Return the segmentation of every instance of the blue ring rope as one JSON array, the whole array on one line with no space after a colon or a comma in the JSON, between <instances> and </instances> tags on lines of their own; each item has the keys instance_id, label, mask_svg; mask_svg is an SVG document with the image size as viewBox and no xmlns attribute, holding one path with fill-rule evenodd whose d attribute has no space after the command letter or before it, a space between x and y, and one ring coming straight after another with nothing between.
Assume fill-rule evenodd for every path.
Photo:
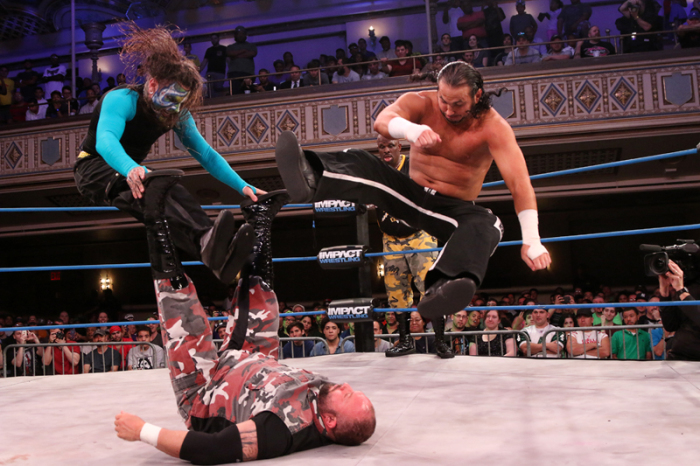
<instances>
[{"instance_id":1,"label":"blue ring rope","mask_svg":"<svg viewBox=\"0 0 700 466\"><path fill-rule=\"evenodd\" d=\"M602 238L613 237L681 231L700 229L700 224L692 224L669 227L664 227L591 234L573 235L549 238L542 238L542 243L567 241ZM12 267L0 268L0 273L9 272L50 271L87 270L105 268L109 269L132 268L143 268L150 267L151 263L126 263L124 264L108 264L28 267ZM371 257L395 255L404 255L416 253L438 251L443 248L431 248L430 249L399 251L384 253L368 253L365 257ZM286 262L316 261L318 256L303 256L305 257L273 258L273 263ZM522 245L522 240L508 241L499 243L499 246L503 246ZM186 261L181 264L187 266L193 266L204 265L199 261Z\"/></svg>"},{"instance_id":2,"label":"blue ring rope","mask_svg":"<svg viewBox=\"0 0 700 466\"><path fill-rule=\"evenodd\" d=\"M698 153L698 148L693 149L637 158L582 167L562 170L530 176L530 180L535 180L580 173L628 165L677 157L689 155L693 155ZM503 180L494 182L484 183L482 187L484 188L504 185L506 183Z\"/></svg>"},{"instance_id":3,"label":"blue ring rope","mask_svg":"<svg viewBox=\"0 0 700 466\"><path fill-rule=\"evenodd\" d=\"M618 308L627 307L650 307L654 306L663 307L700 305L700 301L667 301L663 302L602 303L554 305L530 305L496 306L489 307L485 306L475 306L464 309L470 311L495 310L517 310L552 309L580 309L614 307ZM128 321L120 322L53 325L0 328L0 332L4 331L10 332L26 330L30 331L35 330L48 330L56 328L66 329L79 328L120 326L131 325L145 325L160 324L160 320L149 320L145 321ZM325 311L306 311L308 312L286 313L280 314L279 317L304 316L327 314ZM374 308L373 312L410 312L417 311L417 308ZM221 317L209 317L208 321L216 321L229 320L228 316Z\"/></svg>"}]
</instances>

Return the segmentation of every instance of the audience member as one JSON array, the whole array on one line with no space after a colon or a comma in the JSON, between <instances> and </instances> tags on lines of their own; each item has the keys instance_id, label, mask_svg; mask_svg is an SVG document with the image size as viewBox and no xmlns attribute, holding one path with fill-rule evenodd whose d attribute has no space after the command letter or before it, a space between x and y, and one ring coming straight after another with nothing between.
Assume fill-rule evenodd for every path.
<instances>
[{"instance_id":1,"label":"audience member","mask_svg":"<svg viewBox=\"0 0 700 466\"><path fill-rule=\"evenodd\" d=\"M340 344L340 337L339 339L340 330L337 323L326 318L322 321L321 326L327 343L320 342L315 345L310 355L315 356L331 354L347 353L355 351L354 345L350 340L345 340L342 346Z\"/></svg>"},{"instance_id":2,"label":"audience member","mask_svg":"<svg viewBox=\"0 0 700 466\"><path fill-rule=\"evenodd\" d=\"M9 110L10 116L10 120L15 123L20 122L26 121L26 113L28 109L28 103L24 99L23 95L19 89L15 89L15 90L12 94L12 103Z\"/></svg>"},{"instance_id":3,"label":"audience member","mask_svg":"<svg viewBox=\"0 0 700 466\"><path fill-rule=\"evenodd\" d=\"M517 14L512 16L510 20L509 31L512 37L516 37L520 34L525 32L525 28L530 25L536 34L538 26L534 18L529 14L525 12L526 8L525 4L525 0L516 0L516 8Z\"/></svg>"},{"instance_id":4,"label":"audience member","mask_svg":"<svg viewBox=\"0 0 700 466\"><path fill-rule=\"evenodd\" d=\"M361 80L369 80L382 79L388 77L388 75L382 71L381 72L380 65L380 61L375 60L370 62L368 66L367 72L361 76Z\"/></svg>"},{"instance_id":5,"label":"audience member","mask_svg":"<svg viewBox=\"0 0 700 466\"><path fill-rule=\"evenodd\" d=\"M473 339L469 346L469 355L476 356L503 356L512 357L516 356L516 352L515 343L512 335L484 334ZM484 331L491 331L504 330L500 323L500 318L498 310L487 310L484 321L485 326Z\"/></svg>"},{"instance_id":6,"label":"audience member","mask_svg":"<svg viewBox=\"0 0 700 466\"><path fill-rule=\"evenodd\" d=\"M304 332L306 336L311 337L316 337L323 338L323 334L319 331L317 322L313 318L312 316L305 316L300 320L304 327Z\"/></svg>"},{"instance_id":7,"label":"audience member","mask_svg":"<svg viewBox=\"0 0 700 466\"><path fill-rule=\"evenodd\" d=\"M363 61L369 61L377 59L377 55L374 52L367 50L367 41L363 38L359 38L357 44L359 53L362 55Z\"/></svg>"},{"instance_id":8,"label":"audience member","mask_svg":"<svg viewBox=\"0 0 700 466\"><path fill-rule=\"evenodd\" d=\"M535 48L539 51L541 56L545 56L548 51L548 46L542 44L543 42L541 38L535 37L534 29L530 26L525 27L525 35L533 48ZM530 293L525 293L526 296Z\"/></svg>"},{"instance_id":9,"label":"audience member","mask_svg":"<svg viewBox=\"0 0 700 466\"><path fill-rule=\"evenodd\" d=\"M669 336L669 335L662 326L661 328L655 328L650 330L650 334L652 341L652 352L654 360L665 360L666 340ZM650 324L662 324L659 306L653 306L646 309ZM648 302L659 302L659 297L652 297Z\"/></svg>"},{"instance_id":10,"label":"audience member","mask_svg":"<svg viewBox=\"0 0 700 466\"><path fill-rule=\"evenodd\" d=\"M497 0L487 0L486 7L482 8L485 18L486 39L488 47L500 47L503 43L503 37L504 35L501 23L505 20L506 16L503 10L498 5Z\"/></svg>"},{"instance_id":11,"label":"audience member","mask_svg":"<svg viewBox=\"0 0 700 466\"><path fill-rule=\"evenodd\" d=\"M67 104L63 100L62 95L60 91L53 91L51 94L51 101L48 106L46 113L46 118L60 118L69 116L69 109Z\"/></svg>"},{"instance_id":12,"label":"audience member","mask_svg":"<svg viewBox=\"0 0 700 466\"><path fill-rule=\"evenodd\" d=\"M474 11L473 6L470 0L466 0L459 3L464 14L458 20L457 27L462 33L463 42L462 45L462 49L466 48L466 43L471 35L476 35L478 39L485 39L487 36L485 25L485 15L483 11Z\"/></svg>"},{"instance_id":13,"label":"audience member","mask_svg":"<svg viewBox=\"0 0 700 466\"><path fill-rule=\"evenodd\" d=\"M82 79L81 84L79 88L78 94L78 98L81 104L85 104L84 103L86 96L86 91L92 87L92 82L91 78L87 77L86 77Z\"/></svg>"},{"instance_id":14,"label":"audience member","mask_svg":"<svg viewBox=\"0 0 700 466\"><path fill-rule=\"evenodd\" d=\"M610 307L605 307L601 316L597 324L595 320L596 316L594 314L594 325L599 325L604 327L611 326L622 325L621 315L617 313L616 308ZM610 335L614 334L617 331L609 331L605 331Z\"/></svg>"},{"instance_id":15,"label":"audience member","mask_svg":"<svg viewBox=\"0 0 700 466\"><path fill-rule=\"evenodd\" d=\"M681 48L693 48L700 47L700 10L693 8L688 16L687 22L678 26L677 32L679 45L680 44Z\"/></svg>"},{"instance_id":16,"label":"audience member","mask_svg":"<svg viewBox=\"0 0 700 466\"><path fill-rule=\"evenodd\" d=\"M567 347L569 357L591 359L605 359L609 357L610 353L610 339L604 331L593 330L591 331L580 331L568 332ZM576 316L579 327L589 327L593 326L593 314L591 309L579 309Z\"/></svg>"},{"instance_id":17,"label":"audience member","mask_svg":"<svg viewBox=\"0 0 700 466\"><path fill-rule=\"evenodd\" d=\"M297 89L305 84L301 79L301 74L300 67L296 65L292 65L291 69L290 67L289 79L280 84L280 89Z\"/></svg>"},{"instance_id":18,"label":"audience member","mask_svg":"<svg viewBox=\"0 0 700 466\"><path fill-rule=\"evenodd\" d=\"M227 77L231 80L231 94L240 94L241 80L236 78L240 78L246 76L251 76L255 74L255 69L254 58L258 52L255 45L247 41L247 29L243 26L237 26L234 31L234 36L235 42L226 47L226 54L228 58L228 73Z\"/></svg>"},{"instance_id":19,"label":"audience member","mask_svg":"<svg viewBox=\"0 0 700 466\"><path fill-rule=\"evenodd\" d=\"M386 321L386 325L385 329L387 334L395 334L398 332L399 324L396 312L391 311L387 311L385 314Z\"/></svg>"},{"instance_id":20,"label":"audience member","mask_svg":"<svg viewBox=\"0 0 700 466\"><path fill-rule=\"evenodd\" d=\"M474 337L464 336L466 335L456 336L447 334L446 337L449 341L455 355L465 355L469 354L469 344L474 341ZM452 325L445 331L448 333L461 332L470 331L467 327L468 319L468 314L466 310L460 310L452 316Z\"/></svg>"},{"instance_id":21,"label":"audience member","mask_svg":"<svg viewBox=\"0 0 700 466\"><path fill-rule=\"evenodd\" d=\"M651 337L647 331L636 329L623 329L612 335L612 348L611 350L613 359L635 359L639 360L648 359L652 359L651 352ZM625 308L622 315L624 324L630 326L638 324L638 312L636 308Z\"/></svg>"},{"instance_id":22,"label":"audience member","mask_svg":"<svg viewBox=\"0 0 700 466\"><path fill-rule=\"evenodd\" d=\"M37 71L33 70L33 63L30 59L26 59L23 64L24 70L18 73L15 78L15 87L20 89L25 101L35 98L34 92L42 76Z\"/></svg>"},{"instance_id":23,"label":"audience member","mask_svg":"<svg viewBox=\"0 0 700 466\"><path fill-rule=\"evenodd\" d=\"M8 77L9 70L7 66L1 64L0 69L0 124L6 123L11 119L10 108L13 99L12 95L14 91L15 82Z\"/></svg>"},{"instance_id":24,"label":"audience member","mask_svg":"<svg viewBox=\"0 0 700 466\"><path fill-rule=\"evenodd\" d=\"M572 59L575 52L573 48L565 44L561 39L560 35L554 35L551 39L553 42L550 44L549 49L546 55L542 57L542 61L567 60Z\"/></svg>"},{"instance_id":25,"label":"audience member","mask_svg":"<svg viewBox=\"0 0 700 466\"><path fill-rule=\"evenodd\" d=\"M459 55L456 53L453 53L458 51L453 46L452 39L449 33L444 33L441 37L440 43L434 53L444 53L443 57L449 62L457 60Z\"/></svg>"},{"instance_id":26,"label":"audience member","mask_svg":"<svg viewBox=\"0 0 700 466\"><path fill-rule=\"evenodd\" d=\"M495 51L496 55L493 61L493 66L503 66L508 55L508 54L512 52L513 41L513 37L509 34L504 34L503 42L503 46L509 48L505 48L499 51Z\"/></svg>"},{"instance_id":27,"label":"audience member","mask_svg":"<svg viewBox=\"0 0 700 466\"><path fill-rule=\"evenodd\" d=\"M326 73L321 73L320 69L321 65L319 60L313 58L307 65L308 71L303 75L302 80L302 85L306 87L313 86L324 85L331 83Z\"/></svg>"},{"instance_id":28,"label":"audience member","mask_svg":"<svg viewBox=\"0 0 700 466\"><path fill-rule=\"evenodd\" d=\"M126 80L126 76L122 73L118 73L116 77L116 85L119 86L125 85L127 84Z\"/></svg>"},{"instance_id":29,"label":"audience member","mask_svg":"<svg viewBox=\"0 0 700 466\"><path fill-rule=\"evenodd\" d=\"M116 85L115 78L110 76L106 80L108 85L104 88L102 90L102 94L105 94L116 87Z\"/></svg>"},{"instance_id":30,"label":"audience member","mask_svg":"<svg viewBox=\"0 0 700 466\"><path fill-rule=\"evenodd\" d=\"M66 85L62 89L62 97L64 104L66 104L68 108L70 116L73 116L78 114L80 108L77 99L72 97L72 91L71 87Z\"/></svg>"},{"instance_id":31,"label":"audience member","mask_svg":"<svg viewBox=\"0 0 700 466\"><path fill-rule=\"evenodd\" d=\"M598 26L592 25L588 32L588 39L577 44L580 52L576 54L576 57L586 58L607 56L615 54L615 49L609 42L600 40L600 30Z\"/></svg>"},{"instance_id":32,"label":"audience member","mask_svg":"<svg viewBox=\"0 0 700 466\"><path fill-rule=\"evenodd\" d=\"M339 59L338 62L340 69L334 73L331 82L335 84L360 81L360 76L348 66L344 63L346 59Z\"/></svg>"},{"instance_id":33,"label":"audience member","mask_svg":"<svg viewBox=\"0 0 700 466\"><path fill-rule=\"evenodd\" d=\"M284 61L279 59L278 59L273 62L273 66L275 70L276 75L271 75L267 78L275 87L279 87L286 79L286 74L279 74L284 72Z\"/></svg>"},{"instance_id":34,"label":"audience member","mask_svg":"<svg viewBox=\"0 0 700 466\"><path fill-rule=\"evenodd\" d=\"M382 36L379 42L383 49L377 53L377 58L381 60L391 60L397 58L394 49L391 48L391 39L387 36Z\"/></svg>"},{"instance_id":35,"label":"audience member","mask_svg":"<svg viewBox=\"0 0 700 466\"><path fill-rule=\"evenodd\" d=\"M127 354L127 370L146 370L165 367L165 359L163 349L157 346L152 346L146 343L150 341L150 332L148 328L142 326L137 329L137 341L142 343L130 349Z\"/></svg>"},{"instance_id":36,"label":"audience member","mask_svg":"<svg viewBox=\"0 0 700 466\"><path fill-rule=\"evenodd\" d=\"M395 50L397 58L389 63L386 67L390 70L389 77L404 76L413 74L416 68L420 71L420 67L417 63L417 59L408 59L408 50L403 40L395 41Z\"/></svg>"},{"instance_id":37,"label":"audience member","mask_svg":"<svg viewBox=\"0 0 700 466\"><path fill-rule=\"evenodd\" d=\"M110 372L116 372L121 364L121 357L119 353L104 343L107 341L106 332L101 328L97 328L94 333L93 338L93 342L97 344L97 348L83 357L83 373Z\"/></svg>"},{"instance_id":38,"label":"audience member","mask_svg":"<svg viewBox=\"0 0 700 466\"><path fill-rule=\"evenodd\" d=\"M426 353L436 354L433 336L416 336L416 334L422 333L426 333L426 329L425 322L422 317L418 312L414 311L410 313L410 331L411 335L414 340L414 345L417 353L420 354L428 354Z\"/></svg>"},{"instance_id":39,"label":"audience member","mask_svg":"<svg viewBox=\"0 0 700 466\"><path fill-rule=\"evenodd\" d=\"M549 12L541 12L537 18L540 22L544 22L545 18L547 20L546 27L546 37L550 42L553 35L559 35L558 19L561 13L563 6L562 0L550 0L549 8Z\"/></svg>"},{"instance_id":40,"label":"audience member","mask_svg":"<svg viewBox=\"0 0 700 466\"><path fill-rule=\"evenodd\" d=\"M660 50L661 46L658 34L649 34L641 35L641 33L660 31L662 19L658 15L658 4L653 0L626 0L618 9L623 16L617 19L615 24L620 33L624 35L635 33L634 35L622 38L622 53L631 53Z\"/></svg>"},{"instance_id":41,"label":"audience member","mask_svg":"<svg viewBox=\"0 0 700 466\"><path fill-rule=\"evenodd\" d=\"M522 329L529 336L531 357L543 357L543 348L546 352L546 358L556 358L560 357L563 349L565 338L563 332L551 332L547 334L546 341L543 341L544 334L550 330L558 328L548 323L548 312L542 308L532 310L532 318L533 324ZM523 334L516 334L516 340L518 347L523 354L527 355L527 343Z\"/></svg>"},{"instance_id":42,"label":"audience member","mask_svg":"<svg viewBox=\"0 0 700 466\"><path fill-rule=\"evenodd\" d=\"M588 32L590 25L589 21L592 13L592 9L589 5L581 3L581 0L570 0L570 4L563 7L558 18L557 29L559 35L573 35L579 38L588 37Z\"/></svg>"},{"instance_id":43,"label":"audience member","mask_svg":"<svg viewBox=\"0 0 700 466\"><path fill-rule=\"evenodd\" d=\"M212 34L210 38L212 46L205 51L205 55L200 67L200 73L206 69L207 81L211 83L208 85L209 95L212 97L224 96L226 92L224 85L224 80L226 76L226 70L227 48L219 43L219 34Z\"/></svg>"},{"instance_id":44,"label":"audience member","mask_svg":"<svg viewBox=\"0 0 700 466\"><path fill-rule=\"evenodd\" d=\"M153 324L146 324L146 326L150 332L150 341L158 346L163 347L162 335L160 329L160 323L155 323ZM156 317L150 317L146 320L157 320Z\"/></svg>"},{"instance_id":45,"label":"audience member","mask_svg":"<svg viewBox=\"0 0 700 466\"><path fill-rule=\"evenodd\" d=\"M541 62L541 57L539 51L535 48L530 46L530 44L524 33L517 36L516 47L508 54L504 63L506 65L534 63Z\"/></svg>"},{"instance_id":46,"label":"audience member","mask_svg":"<svg viewBox=\"0 0 700 466\"><path fill-rule=\"evenodd\" d=\"M125 337L123 328L117 325L110 327L109 332L110 340L115 343L126 342L133 342L132 338ZM126 368L127 358L128 352L135 346L131 345L114 345L110 347L117 351L120 355L121 363L120 370L125 370Z\"/></svg>"},{"instance_id":47,"label":"audience member","mask_svg":"<svg viewBox=\"0 0 700 466\"><path fill-rule=\"evenodd\" d=\"M79 346L66 346L53 347L49 346L44 349L42 360L44 366L52 366L51 374L75 374L83 372L80 363L82 354ZM55 328L49 330L49 336L48 343L56 343L60 344L71 343L77 343L66 338L66 333L61 329Z\"/></svg>"},{"instance_id":48,"label":"audience member","mask_svg":"<svg viewBox=\"0 0 700 466\"><path fill-rule=\"evenodd\" d=\"M314 348L314 344L312 340L295 340L286 342L282 351L284 359L295 358L309 357ZM302 323L297 321L291 324L287 329L290 338L299 338L308 336L305 331Z\"/></svg>"},{"instance_id":49,"label":"audience member","mask_svg":"<svg viewBox=\"0 0 700 466\"><path fill-rule=\"evenodd\" d=\"M66 74L66 68L60 64L58 55L52 54L50 58L50 65L44 70L42 82L45 82L44 89L46 94L50 95L54 91L61 93Z\"/></svg>"},{"instance_id":50,"label":"audience member","mask_svg":"<svg viewBox=\"0 0 700 466\"><path fill-rule=\"evenodd\" d=\"M477 36L473 34L468 37L467 44L464 51L471 51L473 55L472 63L475 68L479 68L488 66L489 59L489 55L488 51L482 50L481 51Z\"/></svg>"},{"instance_id":51,"label":"audience member","mask_svg":"<svg viewBox=\"0 0 700 466\"><path fill-rule=\"evenodd\" d=\"M102 89L101 89L99 84L97 83L93 83L91 86L91 88L95 94L98 100L101 98L102 94Z\"/></svg>"},{"instance_id":52,"label":"audience member","mask_svg":"<svg viewBox=\"0 0 700 466\"><path fill-rule=\"evenodd\" d=\"M83 115L88 114L92 114L98 103L94 90L90 89L86 89L86 101L80 109L79 114Z\"/></svg>"},{"instance_id":53,"label":"audience member","mask_svg":"<svg viewBox=\"0 0 700 466\"><path fill-rule=\"evenodd\" d=\"M41 370L44 351L43 347L32 347L18 346L7 351L7 368L6 377L26 376L43 375ZM40 344L40 340L34 332L17 330L12 334L14 341L6 342L3 346L10 344L18 345L33 344Z\"/></svg>"},{"instance_id":54,"label":"audience member","mask_svg":"<svg viewBox=\"0 0 700 466\"><path fill-rule=\"evenodd\" d=\"M375 336L374 341L375 352L380 352L385 353L389 349L393 346L385 339L377 337L377 335L382 335L383 333L381 325L379 321L375 320L373 322L373 332Z\"/></svg>"},{"instance_id":55,"label":"audience member","mask_svg":"<svg viewBox=\"0 0 700 466\"><path fill-rule=\"evenodd\" d=\"M184 57L191 61L192 61L197 68L200 69L201 65L201 63L197 55L192 53L192 46L190 42L184 42L183 45ZM118 77L117 76L119 82L119 75Z\"/></svg>"}]
</instances>

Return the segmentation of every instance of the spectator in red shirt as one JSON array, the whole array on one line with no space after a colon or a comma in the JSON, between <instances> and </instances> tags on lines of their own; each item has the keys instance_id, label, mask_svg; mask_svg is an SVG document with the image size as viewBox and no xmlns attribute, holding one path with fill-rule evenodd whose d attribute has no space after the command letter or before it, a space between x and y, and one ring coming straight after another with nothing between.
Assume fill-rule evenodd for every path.
<instances>
[{"instance_id":1,"label":"spectator in red shirt","mask_svg":"<svg viewBox=\"0 0 700 466\"><path fill-rule=\"evenodd\" d=\"M474 11L471 2L464 2L461 6L462 10L466 14L458 19L457 26L460 31L462 31L463 45L466 44L470 35L476 35L478 39L485 39L487 36L485 25L486 21L484 11Z\"/></svg>"},{"instance_id":2,"label":"spectator in red shirt","mask_svg":"<svg viewBox=\"0 0 700 466\"><path fill-rule=\"evenodd\" d=\"M114 345L110 347L119 353L121 357L121 361L120 370L126 370L127 362L127 356L129 352L135 345ZM134 342L131 338L123 338L124 332L122 327L116 326L112 326L109 330L111 341L116 342Z\"/></svg>"},{"instance_id":3,"label":"spectator in red shirt","mask_svg":"<svg viewBox=\"0 0 700 466\"><path fill-rule=\"evenodd\" d=\"M57 346L55 347L47 347L43 353L42 360L44 366L51 366L53 370L52 373L56 375L61 374L74 374L83 372L80 367L81 353L79 346ZM49 338L48 343L76 343L75 341L67 340L63 329L54 328L49 331Z\"/></svg>"},{"instance_id":4,"label":"spectator in red shirt","mask_svg":"<svg viewBox=\"0 0 700 466\"><path fill-rule=\"evenodd\" d=\"M28 105L23 96L20 89L16 89L12 95L12 103L9 108L10 116L10 122L26 122L26 114L28 107Z\"/></svg>"}]
</instances>

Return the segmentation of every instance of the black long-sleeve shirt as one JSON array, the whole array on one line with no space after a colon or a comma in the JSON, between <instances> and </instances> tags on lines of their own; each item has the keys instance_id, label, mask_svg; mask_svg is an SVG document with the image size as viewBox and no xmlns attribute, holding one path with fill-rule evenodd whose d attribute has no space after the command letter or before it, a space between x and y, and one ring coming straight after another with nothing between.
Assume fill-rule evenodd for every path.
<instances>
[{"instance_id":1,"label":"black long-sleeve shirt","mask_svg":"<svg viewBox=\"0 0 700 466\"><path fill-rule=\"evenodd\" d=\"M667 359L672 360L700 360L700 306L694 305L689 306L673 307L668 306L660 308L660 312L664 329L669 332L675 332L671 349L667 353ZM690 294L683 301L692 301L695 299ZM671 298L661 298L665 301L669 301Z\"/></svg>"}]
</instances>

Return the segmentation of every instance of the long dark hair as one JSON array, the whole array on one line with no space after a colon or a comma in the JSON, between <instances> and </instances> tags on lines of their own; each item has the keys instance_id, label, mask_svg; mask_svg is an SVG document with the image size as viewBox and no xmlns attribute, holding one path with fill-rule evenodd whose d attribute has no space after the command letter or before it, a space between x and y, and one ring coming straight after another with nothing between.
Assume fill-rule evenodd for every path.
<instances>
[{"instance_id":1,"label":"long dark hair","mask_svg":"<svg viewBox=\"0 0 700 466\"><path fill-rule=\"evenodd\" d=\"M180 115L176 115L176 120L183 117L196 108L202 103L203 80L197 68L192 61L183 56L180 52L178 46L181 39L174 39L173 34L180 35L182 31L175 27L156 26L150 29L142 29L133 22L126 22L119 25L126 38L119 56L126 66L125 73L129 76L135 76L137 67L140 65L145 75L162 83L177 82L189 90L190 94L182 104Z\"/></svg>"},{"instance_id":2,"label":"long dark hair","mask_svg":"<svg viewBox=\"0 0 700 466\"><path fill-rule=\"evenodd\" d=\"M442 68L438 74L433 71L425 73L411 75L410 80L416 82L426 80L437 83L439 88L441 82L452 87L458 87L466 85L471 89L471 96L475 97L480 88L483 92L479 101L477 101L470 111L471 117L478 118L491 108L491 97L494 96L500 97L507 88L501 88L496 91L483 91L483 80L480 73L471 65L462 61L455 61L449 63Z\"/></svg>"}]
</instances>

